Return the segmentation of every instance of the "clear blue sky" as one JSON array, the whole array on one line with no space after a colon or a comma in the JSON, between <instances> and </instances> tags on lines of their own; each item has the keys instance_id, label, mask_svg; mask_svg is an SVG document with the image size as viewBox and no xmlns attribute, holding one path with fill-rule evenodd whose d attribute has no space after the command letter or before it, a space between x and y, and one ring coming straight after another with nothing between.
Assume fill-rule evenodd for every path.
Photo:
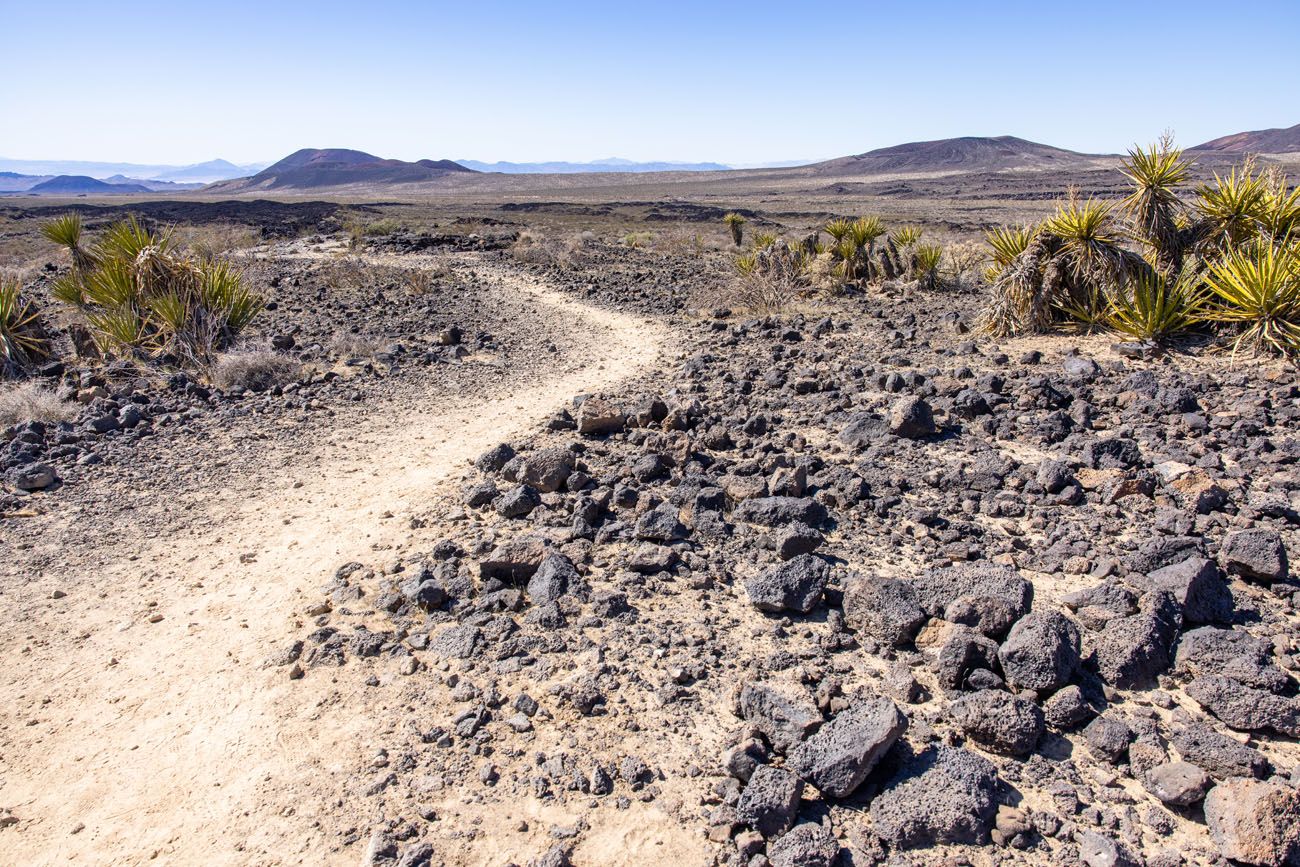
<instances>
[{"instance_id":1,"label":"clear blue sky","mask_svg":"<svg viewBox=\"0 0 1300 867\"><path fill-rule=\"evenodd\" d=\"M276 159L300 147L352 147L391 157L532 160L620 157L741 163L838 156L911 140L1006 133L1087 152L1114 151L1172 128L1187 145L1226 133L1300 123L1300 0L1028 2L850 2L824 5L752 2L533 3L305 2L0 2L4 73L0 81L0 156L186 164L219 156L238 162Z\"/></svg>"}]
</instances>

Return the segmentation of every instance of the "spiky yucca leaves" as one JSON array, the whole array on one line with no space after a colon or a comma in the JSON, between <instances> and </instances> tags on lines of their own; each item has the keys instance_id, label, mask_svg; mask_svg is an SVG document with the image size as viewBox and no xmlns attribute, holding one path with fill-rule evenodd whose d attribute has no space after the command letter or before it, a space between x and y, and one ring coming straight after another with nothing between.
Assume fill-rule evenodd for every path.
<instances>
[{"instance_id":1,"label":"spiky yucca leaves","mask_svg":"<svg viewBox=\"0 0 1300 867\"><path fill-rule=\"evenodd\" d=\"M1300 187L1291 188L1287 176L1274 166L1265 175L1265 192L1261 208L1260 222L1263 231L1274 243L1300 235Z\"/></svg>"},{"instance_id":2,"label":"spiky yucca leaves","mask_svg":"<svg viewBox=\"0 0 1300 867\"><path fill-rule=\"evenodd\" d=\"M847 283L856 282L858 275L858 247L847 237L832 245L831 251L834 258L839 261L843 279Z\"/></svg>"},{"instance_id":3,"label":"spiky yucca leaves","mask_svg":"<svg viewBox=\"0 0 1300 867\"><path fill-rule=\"evenodd\" d=\"M1202 218L1199 229L1202 251L1206 258L1225 253L1240 245L1257 237L1265 220L1269 190L1263 177L1256 174L1253 161L1249 159L1239 169L1235 166L1226 178L1215 173L1213 184L1202 184L1197 190L1196 208Z\"/></svg>"},{"instance_id":4,"label":"spiky yucca leaves","mask_svg":"<svg viewBox=\"0 0 1300 867\"><path fill-rule=\"evenodd\" d=\"M1237 327L1241 330L1233 343L1233 349L1272 350L1291 357L1300 354L1300 248L1290 242L1277 247L1267 242L1229 250L1220 261L1210 262L1206 281L1216 303L1208 311L1207 318Z\"/></svg>"},{"instance_id":5,"label":"spiky yucca leaves","mask_svg":"<svg viewBox=\"0 0 1300 867\"><path fill-rule=\"evenodd\" d=\"M57 245L67 248L72 258L74 269L82 273L96 265L95 255L82 246L83 225L80 215L74 212L57 218L42 226L40 230L43 236Z\"/></svg>"},{"instance_id":6,"label":"spiky yucca leaves","mask_svg":"<svg viewBox=\"0 0 1300 867\"><path fill-rule=\"evenodd\" d=\"M752 240L753 248L757 251L762 251L772 247L779 241L778 236L772 233L755 233Z\"/></svg>"},{"instance_id":7,"label":"spiky yucca leaves","mask_svg":"<svg viewBox=\"0 0 1300 867\"><path fill-rule=\"evenodd\" d=\"M263 299L247 287L240 273L227 262L210 259L195 261L180 254L166 234L153 233L132 218L109 226L90 251L91 266L61 278L54 286L54 296L78 308L85 317L101 350L115 354L155 356L194 366L204 365L219 351L229 345L263 309ZM79 243L79 235L64 226L53 226L46 236Z\"/></svg>"},{"instance_id":8,"label":"spiky yucca leaves","mask_svg":"<svg viewBox=\"0 0 1300 867\"><path fill-rule=\"evenodd\" d=\"M734 245L738 247L742 245L743 239L743 230L746 220L740 213L730 212L723 216L723 221L730 231Z\"/></svg>"},{"instance_id":9,"label":"spiky yucca leaves","mask_svg":"<svg viewBox=\"0 0 1300 867\"><path fill-rule=\"evenodd\" d=\"M912 277L919 282L922 287L928 289L937 289L940 284L940 268L943 258L943 249L940 244L916 244L912 251Z\"/></svg>"},{"instance_id":10,"label":"spiky yucca leaves","mask_svg":"<svg viewBox=\"0 0 1300 867\"><path fill-rule=\"evenodd\" d=\"M1119 205L1129 219L1134 237L1156 253L1156 268L1166 275L1174 275L1181 265L1183 253L1178 221L1183 207L1177 189L1186 179L1193 161L1183 159L1181 150L1175 146L1171 136L1167 134L1147 149L1137 146L1130 150L1121 171L1132 182L1134 189Z\"/></svg>"},{"instance_id":11,"label":"spiky yucca leaves","mask_svg":"<svg viewBox=\"0 0 1300 867\"><path fill-rule=\"evenodd\" d=\"M1105 323L1115 331L1140 340L1158 342L1193 329L1203 322L1207 295L1201 275L1185 271L1176 280L1156 271L1134 274L1123 289L1110 299Z\"/></svg>"},{"instance_id":12,"label":"spiky yucca leaves","mask_svg":"<svg viewBox=\"0 0 1300 867\"><path fill-rule=\"evenodd\" d=\"M923 234L923 230L919 227L914 225L905 225L896 229L889 234L889 239L893 242L895 246L900 248L912 246L920 240Z\"/></svg>"},{"instance_id":13,"label":"spiky yucca leaves","mask_svg":"<svg viewBox=\"0 0 1300 867\"><path fill-rule=\"evenodd\" d=\"M836 245L847 237L852 227L852 221L842 218L837 218L827 223L823 230L832 238L835 243L832 247Z\"/></svg>"},{"instance_id":14,"label":"spiky yucca leaves","mask_svg":"<svg viewBox=\"0 0 1300 867\"><path fill-rule=\"evenodd\" d=\"M34 303L22 296L20 279L0 276L0 374L11 376L34 362L49 357L49 341L40 315Z\"/></svg>"},{"instance_id":15,"label":"spiky yucca leaves","mask_svg":"<svg viewBox=\"0 0 1300 867\"><path fill-rule=\"evenodd\" d=\"M1063 242L1063 253L1066 257L1077 281L1092 284L1115 283L1122 272L1125 257L1119 245L1120 235L1114 223L1111 205L1092 199L1082 200L1072 192L1066 202L1059 207L1057 213L1042 224L1044 231L1057 237Z\"/></svg>"},{"instance_id":16,"label":"spiky yucca leaves","mask_svg":"<svg viewBox=\"0 0 1300 867\"><path fill-rule=\"evenodd\" d=\"M996 227L986 234L986 240L992 250L992 263L984 274L990 283L995 282L1000 276L1026 249L1036 232L1036 228L1028 225Z\"/></svg>"}]
</instances>

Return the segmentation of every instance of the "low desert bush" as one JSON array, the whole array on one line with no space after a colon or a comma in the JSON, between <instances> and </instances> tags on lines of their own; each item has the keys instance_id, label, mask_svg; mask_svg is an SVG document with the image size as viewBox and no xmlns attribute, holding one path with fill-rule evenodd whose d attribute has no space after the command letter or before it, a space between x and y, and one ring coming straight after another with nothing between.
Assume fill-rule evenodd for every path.
<instances>
[{"instance_id":1,"label":"low desert bush","mask_svg":"<svg viewBox=\"0 0 1300 867\"><path fill-rule=\"evenodd\" d=\"M23 382L0 388L0 429L28 421L40 421L46 423L70 421L76 417L79 407L61 394L37 382Z\"/></svg>"},{"instance_id":2,"label":"low desert bush","mask_svg":"<svg viewBox=\"0 0 1300 867\"><path fill-rule=\"evenodd\" d=\"M178 248L186 251L201 259L213 259L236 251L243 250L256 246L263 241L260 232L250 227L231 223L213 223L200 225L184 225L176 227L171 234Z\"/></svg>"},{"instance_id":3,"label":"low desert bush","mask_svg":"<svg viewBox=\"0 0 1300 867\"><path fill-rule=\"evenodd\" d=\"M108 227L92 247L82 246L80 220L62 218L44 226L45 236L69 249L73 270L56 281L51 291L56 298L77 309L103 354L146 358L197 367L207 364L216 353L227 348L263 309L264 299L249 289L239 271L226 261L192 257L178 249L169 234L149 231L132 217Z\"/></svg>"},{"instance_id":4,"label":"low desert bush","mask_svg":"<svg viewBox=\"0 0 1300 867\"><path fill-rule=\"evenodd\" d=\"M619 241L623 246L635 249L641 249L649 247L654 241L655 237L653 233L646 231L639 232L630 232L624 235Z\"/></svg>"},{"instance_id":5,"label":"low desert bush","mask_svg":"<svg viewBox=\"0 0 1300 867\"><path fill-rule=\"evenodd\" d=\"M526 229L520 232L510 249L511 256L520 263L543 265L563 268L582 263L596 242L595 236L590 232L576 233L563 238L556 238L539 229Z\"/></svg>"},{"instance_id":6,"label":"low desert bush","mask_svg":"<svg viewBox=\"0 0 1300 867\"><path fill-rule=\"evenodd\" d=\"M383 345L379 338L366 335L346 333L334 336L329 343L330 348L341 358L358 360L371 358L381 351Z\"/></svg>"},{"instance_id":7,"label":"low desert bush","mask_svg":"<svg viewBox=\"0 0 1300 867\"><path fill-rule=\"evenodd\" d=\"M344 219L343 226L349 237L349 244L352 249L357 249L366 238L386 236L400 231L403 227L402 223L395 218L388 217L372 220L368 220L358 217Z\"/></svg>"},{"instance_id":8,"label":"low desert bush","mask_svg":"<svg viewBox=\"0 0 1300 867\"><path fill-rule=\"evenodd\" d=\"M241 389L246 391L261 392L296 381L301 374L301 364L290 357L270 351L263 350L224 353L218 356L212 365L210 374L213 384L227 392Z\"/></svg>"}]
</instances>

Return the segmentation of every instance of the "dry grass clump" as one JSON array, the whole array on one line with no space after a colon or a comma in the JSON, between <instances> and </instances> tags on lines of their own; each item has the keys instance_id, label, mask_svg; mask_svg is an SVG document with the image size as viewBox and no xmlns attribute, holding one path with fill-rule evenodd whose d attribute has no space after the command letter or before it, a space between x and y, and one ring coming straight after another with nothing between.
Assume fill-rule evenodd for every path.
<instances>
[{"instance_id":1,"label":"dry grass clump","mask_svg":"<svg viewBox=\"0 0 1300 867\"><path fill-rule=\"evenodd\" d=\"M1071 194L1053 217L1036 226L997 229L990 233L992 298L984 317L985 329L998 336L1044 332L1064 324L1112 330L1138 340L1159 341L1195 330L1217 329L1234 349L1268 350L1290 356L1300 355L1300 194L1279 171L1260 172L1251 160L1197 188L1194 201L1187 201L1179 194L1191 164L1167 135L1152 147L1131 149L1122 169L1133 190L1117 207Z\"/></svg>"},{"instance_id":2,"label":"dry grass clump","mask_svg":"<svg viewBox=\"0 0 1300 867\"><path fill-rule=\"evenodd\" d=\"M242 274L226 261L196 258L180 250L169 233L156 233L141 226L133 217L108 227L91 247L82 244L82 225L79 216L71 214L44 225L41 232L50 240L68 249L73 263L72 271L58 279L51 290L55 298L74 308L90 331L102 354L161 361L196 367L205 366L215 354L229 346L263 309L264 299L246 287Z\"/></svg>"},{"instance_id":3,"label":"dry grass clump","mask_svg":"<svg viewBox=\"0 0 1300 867\"><path fill-rule=\"evenodd\" d=\"M520 232L510 249L510 256L521 263L566 268L583 263L596 243L595 235L588 231L572 234L562 238L556 238L538 229L529 228Z\"/></svg>"},{"instance_id":4,"label":"dry grass clump","mask_svg":"<svg viewBox=\"0 0 1300 867\"><path fill-rule=\"evenodd\" d=\"M383 349L383 342L378 338L367 335L346 333L335 335L329 342L330 349L341 358L356 360L371 359Z\"/></svg>"},{"instance_id":5,"label":"dry grass clump","mask_svg":"<svg viewBox=\"0 0 1300 867\"><path fill-rule=\"evenodd\" d=\"M227 352L217 357L211 368L210 374L213 384L226 391L242 389L246 391L261 392L286 385L297 380L301 374L301 364L289 357L267 350Z\"/></svg>"},{"instance_id":6,"label":"dry grass clump","mask_svg":"<svg viewBox=\"0 0 1300 867\"><path fill-rule=\"evenodd\" d=\"M259 245L263 240L260 232L250 227L233 223L213 223L209 224L176 226L172 231L172 238L178 247L201 259L211 259Z\"/></svg>"},{"instance_id":7,"label":"dry grass clump","mask_svg":"<svg viewBox=\"0 0 1300 867\"><path fill-rule=\"evenodd\" d=\"M348 235L350 248L354 250L360 247L366 238L380 237L397 233L404 228L403 224L395 218L390 217L368 220L361 217L353 217L343 220L343 227Z\"/></svg>"},{"instance_id":8,"label":"dry grass clump","mask_svg":"<svg viewBox=\"0 0 1300 867\"><path fill-rule=\"evenodd\" d=\"M74 420L80 408L64 395L36 382L24 382L0 387L0 428L17 425L29 421L38 421L50 424Z\"/></svg>"}]
</instances>

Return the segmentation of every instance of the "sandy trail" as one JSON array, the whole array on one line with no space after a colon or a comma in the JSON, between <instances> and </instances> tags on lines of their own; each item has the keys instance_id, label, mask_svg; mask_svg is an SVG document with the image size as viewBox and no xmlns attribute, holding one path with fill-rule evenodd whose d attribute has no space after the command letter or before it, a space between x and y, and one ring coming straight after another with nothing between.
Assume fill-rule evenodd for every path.
<instances>
[{"instance_id":1,"label":"sandy trail","mask_svg":"<svg viewBox=\"0 0 1300 867\"><path fill-rule=\"evenodd\" d=\"M275 477L213 491L202 527L191 535L137 540L134 549L110 552L108 568L26 578L23 605L0 605L0 808L10 808L20 824L0 831L0 864L214 864L355 863L356 855L333 851L340 817L330 809L341 779L369 754L383 712L348 668L290 683L283 668L263 668L264 659L306 630L306 610L337 565L403 545L410 515L435 502L446 479L488 446L525 431L577 393L606 387L653 364L665 340L662 325L590 306L485 263L478 273L528 297L585 337L576 351L559 358L553 376L494 395L439 398L435 404L385 402L360 425L340 432ZM52 514L39 525L37 545L77 546L75 516ZM21 562L1 565L0 581L15 581L26 571ZM63 599L49 599L53 587L74 586ZM419 259L407 255L387 262L408 266Z\"/></svg>"}]
</instances>

